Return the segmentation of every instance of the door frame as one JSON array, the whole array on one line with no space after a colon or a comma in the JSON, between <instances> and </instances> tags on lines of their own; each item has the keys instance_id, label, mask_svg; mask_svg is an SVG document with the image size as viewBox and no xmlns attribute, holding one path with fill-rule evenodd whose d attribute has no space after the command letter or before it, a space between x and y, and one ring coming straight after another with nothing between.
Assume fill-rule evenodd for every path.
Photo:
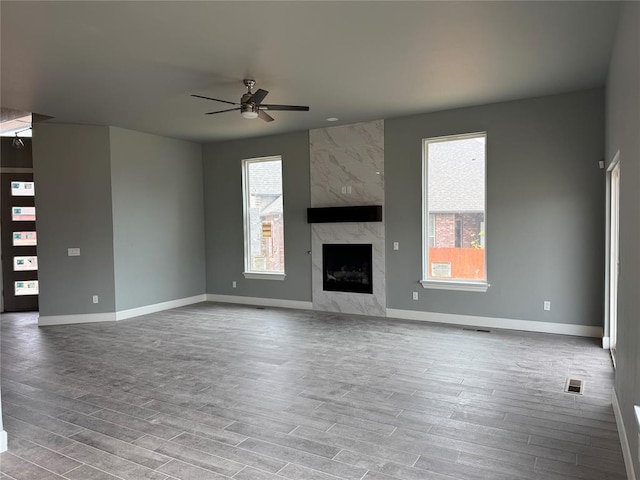
<instances>
[{"instance_id":1,"label":"door frame","mask_svg":"<svg viewBox=\"0 0 640 480\"><path fill-rule=\"evenodd\" d=\"M605 309L604 314L605 318L603 344L603 348L610 350L615 368L615 352L617 340L617 297L619 266L619 223L620 167L620 154L619 149L607 167L606 188L606 219L605 254ZM617 196L614 202L613 195L617 188ZM614 177L617 177L616 184L614 189ZM615 255L616 262L612 261Z\"/></svg>"}]
</instances>

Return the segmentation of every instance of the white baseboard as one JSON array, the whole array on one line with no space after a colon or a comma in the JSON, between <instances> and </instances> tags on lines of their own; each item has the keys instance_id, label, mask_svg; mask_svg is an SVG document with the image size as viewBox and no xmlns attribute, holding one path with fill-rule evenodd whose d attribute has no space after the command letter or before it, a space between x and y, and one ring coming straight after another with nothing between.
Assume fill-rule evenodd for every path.
<instances>
[{"instance_id":1,"label":"white baseboard","mask_svg":"<svg viewBox=\"0 0 640 480\"><path fill-rule=\"evenodd\" d=\"M602 339L602 348L606 350L610 349L610 337L606 336L603 336Z\"/></svg>"},{"instance_id":2,"label":"white baseboard","mask_svg":"<svg viewBox=\"0 0 640 480\"><path fill-rule=\"evenodd\" d=\"M180 307L193 304L207 301L207 295L205 294L164 302L120 311L115 312L115 320L122 320L148 314Z\"/></svg>"},{"instance_id":3,"label":"white baseboard","mask_svg":"<svg viewBox=\"0 0 640 480\"><path fill-rule=\"evenodd\" d=\"M283 308L287 308L308 310L312 310L312 302L299 301L269 298L226 295L210 294L206 294L207 301L216 302L263 306Z\"/></svg>"},{"instance_id":4,"label":"white baseboard","mask_svg":"<svg viewBox=\"0 0 640 480\"><path fill-rule=\"evenodd\" d=\"M94 314L83 314L50 316L40 316L38 322L39 326L47 326L86 323L106 322L122 320L179 307L207 301L207 294L202 294L196 296L179 299L125 310L120 311Z\"/></svg>"},{"instance_id":5,"label":"white baseboard","mask_svg":"<svg viewBox=\"0 0 640 480\"><path fill-rule=\"evenodd\" d=\"M50 316L39 316L38 323L39 326L43 326L64 325L69 324L90 323L116 321L116 317L115 312L105 312L107 313L85 314L62 315Z\"/></svg>"},{"instance_id":6,"label":"white baseboard","mask_svg":"<svg viewBox=\"0 0 640 480\"><path fill-rule=\"evenodd\" d=\"M5 430L0 430L0 453L1 453L7 450L8 448L7 434Z\"/></svg>"},{"instance_id":7,"label":"white baseboard","mask_svg":"<svg viewBox=\"0 0 640 480\"><path fill-rule=\"evenodd\" d=\"M633 463L633 457L628 440L621 410L615 389L612 389L612 404L616 421L618 431L628 480L636 480L636 478Z\"/></svg>"},{"instance_id":8,"label":"white baseboard","mask_svg":"<svg viewBox=\"0 0 640 480\"><path fill-rule=\"evenodd\" d=\"M501 318L485 317L408 310L396 309L387 309L387 317L438 323L461 325L486 328L492 328L514 330L536 332L591 337L602 337L603 333L602 328L590 326L521 320Z\"/></svg>"}]
</instances>

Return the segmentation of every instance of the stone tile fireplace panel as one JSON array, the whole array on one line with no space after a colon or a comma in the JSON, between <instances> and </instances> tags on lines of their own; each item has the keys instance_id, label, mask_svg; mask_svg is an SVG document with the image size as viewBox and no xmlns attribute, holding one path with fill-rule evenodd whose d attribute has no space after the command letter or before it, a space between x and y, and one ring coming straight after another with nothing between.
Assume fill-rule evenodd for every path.
<instances>
[{"instance_id":1,"label":"stone tile fireplace panel","mask_svg":"<svg viewBox=\"0 0 640 480\"><path fill-rule=\"evenodd\" d=\"M314 309L327 311L380 316L386 316L385 241L384 218L382 222L319 223L312 225L312 301ZM311 186L311 207L333 207L367 205L382 205L384 217L384 122L380 120L372 122L310 130ZM323 268L322 253L324 244L372 244L372 265L373 293L323 291ZM350 187L349 192L343 192L343 187Z\"/></svg>"},{"instance_id":2,"label":"stone tile fireplace panel","mask_svg":"<svg viewBox=\"0 0 640 480\"><path fill-rule=\"evenodd\" d=\"M384 226L380 223L318 224L314 224L312 228L312 294L313 308L318 310L380 316L386 316L386 287L384 257L385 252L384 235ZM373 294L351 293L327 291L323 290L323 264L322 257L323 245L330 243L351 243L355 244L372 243L372 268Z\"/></svg>"}]
</instances>

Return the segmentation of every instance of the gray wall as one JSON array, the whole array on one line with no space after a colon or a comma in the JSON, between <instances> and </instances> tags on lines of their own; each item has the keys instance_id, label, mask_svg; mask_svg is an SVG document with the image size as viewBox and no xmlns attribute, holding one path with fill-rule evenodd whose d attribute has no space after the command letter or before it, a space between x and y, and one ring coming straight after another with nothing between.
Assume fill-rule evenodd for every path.
<instances>
[{"instance_id":1,"label":"gray wall","mask_svg":"<svg viewBox=\"0 0 640 480\"><path fill-rule=\"evenodd\" d=\"M604 238L604 175L597 162L604 158L604 97L601 88L575 93L385 120L385 150L387 249L387 304L390 308L585 325L601 325L603 312ZM487 131L487 271L490 288L486 293L462 292L423 289L417 283L421 278L421 168L422 138ZM543 311L543 300L551 300L551 311ZM419 289L420 301L413 301L410 294ZM400 249L394 252L391 248L394 241L399 241Z\"/></svg>"},{"instance_id":2,"label":"gray wall","mask_svg":"<svg viewBox=\"0 0 640 480\"><path fill-rule=\"evenodd\" d=\"M111 184L112 190L116 309L118 311L204 294L205 287L204 215L202 169L202 147L198 144L111 127Z\"/></svg>"},{"instance_id":3,"label":"gray wall","mask_svg":"<svg viewBox=\"0 0 640 480\"><path fill-rule=\"evenodd\" d=\"M640 465L638 459L638 430L633 410L633 404L640 404L640 316L640 299L639 295L640 275L640 103L640 2L625 2L622 9L607 84L607 163L620 151L620 270L619 274L617 363L615 389L620 403L634 464L636 475L640 474Z\"/></svg>"},{"instance_id":4,"label":"gray wall","mask_svg":"<svg viewBox=\"0 0 640 480\"><path fill-rule=\"evenodd\" d=\"M311 301L311 257L307 252L311 250L310 228L306 221L306 210L310 203L309 168L310 164L308 131L289 134L210 144L204 146L204 170L206 227L207 293L304 301ZM243 159L266 156L281 155L283 164L283 180L285 223L285 267L286 277L284 281L245 279L242 274L244 268L243 244L241 163ZM237 281L237 288L232 289L232 281Z\"/></svg>"},{"instance_id":5,"label":"gray wall","mask_svg":"<svg viewBox=\"0 0 640 480\"><path fill-rule=\"evenodd\" d=\"M36 205L37 221L40 293L39 303L41 316L114 312L115 304L109 137L109 127L104 127L39 123L34 125L33 150L34 177L37 187ZM67 257L68 247L79 247L82 254L78 257ZM92 304L92 295L99 295L99 304Z\"/></svg>"}]
</instances>

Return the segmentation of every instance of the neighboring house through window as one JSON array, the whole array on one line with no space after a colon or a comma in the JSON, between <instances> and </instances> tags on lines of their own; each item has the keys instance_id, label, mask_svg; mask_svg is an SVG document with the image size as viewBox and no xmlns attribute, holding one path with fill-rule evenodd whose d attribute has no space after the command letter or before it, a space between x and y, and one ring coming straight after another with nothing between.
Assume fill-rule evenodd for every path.
<instances>
[{"instance_id":1,"label":"neighboring house through window","mask_svg":"<svg viewBox=\"0 0 640 480\"><path fill-rule=\"evenodd\" d=\"M423 140L423 276L422 284L426 288L440 288L485 291L487 286L485 245L486 241L485 219L486 177L486 133L476 133L427 139Z\"/></svg>"},{"instance_id":2,"label":"neighboring house through window","mask_svg":"<svg viewBox=\"0 0 640 480\"><path fill-rule=\"evenodd\" d=\"M244 273L245 278L258 278L282 280L285 274L284 241L284 228L282 174L282 161L280 156L275 156L243 160L243 165L244 229L245 242L244 255L245 260Z\"/></svg>"}]
</instances>

